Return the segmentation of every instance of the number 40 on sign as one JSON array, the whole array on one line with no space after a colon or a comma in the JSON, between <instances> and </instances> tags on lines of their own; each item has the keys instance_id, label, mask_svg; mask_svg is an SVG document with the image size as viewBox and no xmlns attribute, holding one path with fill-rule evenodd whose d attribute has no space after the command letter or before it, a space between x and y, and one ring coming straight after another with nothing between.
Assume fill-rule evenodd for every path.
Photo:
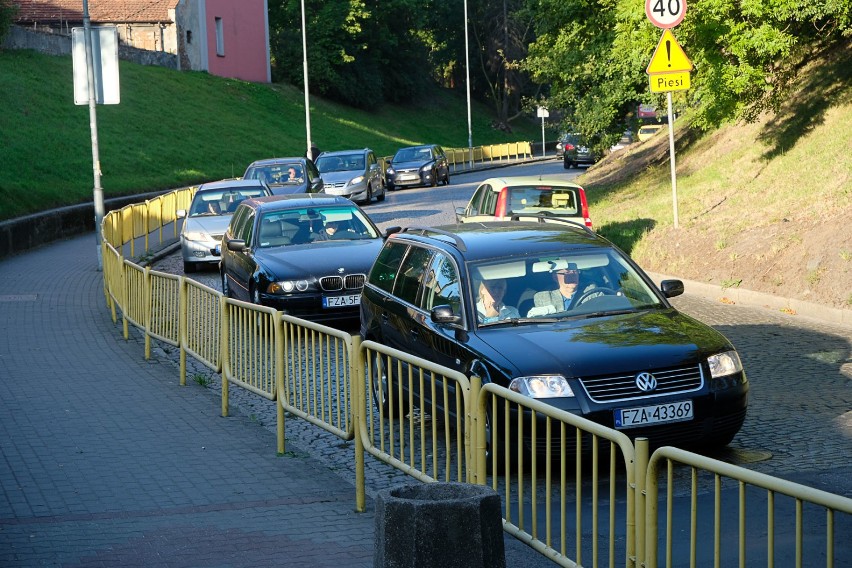
<instances>
[{"instance_id":1,"label":"number 40 on sign","mask_svg":"<svg viewBox=\"0 0 852 568\"><path fill-rule=\"evenodd\" d=\"M682 22L686 11L686 0L645 0L645 11L648 18L656 27L666 29L675 27Z\"/></svg>"}]
</instances>

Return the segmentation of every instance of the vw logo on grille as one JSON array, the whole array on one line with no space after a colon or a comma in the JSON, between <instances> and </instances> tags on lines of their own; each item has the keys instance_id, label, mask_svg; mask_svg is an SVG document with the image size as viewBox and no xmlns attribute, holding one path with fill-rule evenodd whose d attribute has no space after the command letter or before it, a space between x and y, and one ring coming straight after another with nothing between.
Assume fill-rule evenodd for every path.
<instances>
[{"instance_id":1,"label":"vw logo on grille","mask_svg":"<svg viewBox=\"0 0 852 568\"><path fill-rule=\"evenodd\" d=\"M645 392L650 392L654 391L657 387L657 381L655 377L650 373L646 372L642 372L636 376L635 383L639 390Z\"/></svg>"}]
</instances>

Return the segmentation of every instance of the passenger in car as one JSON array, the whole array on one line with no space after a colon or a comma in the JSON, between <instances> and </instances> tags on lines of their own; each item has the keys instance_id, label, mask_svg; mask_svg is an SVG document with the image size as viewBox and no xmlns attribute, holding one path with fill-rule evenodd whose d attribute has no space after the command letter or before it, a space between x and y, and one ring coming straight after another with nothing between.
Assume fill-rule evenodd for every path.
<instances>
[{"instance_id":1,"label":"passenger in car","mask_svg":"<svg viewBox=\"0 0 852 568\"><path fill-rule=\"evenodd\" d=\"M477 304L478 320L481 323L488 323L496 321L521 317L518 311L515 307L505 305L503 302L507 287L507 283L505 279L497 278L496 279L484 280L480 282L479 287Z\"/></svg>"}]
</instances>

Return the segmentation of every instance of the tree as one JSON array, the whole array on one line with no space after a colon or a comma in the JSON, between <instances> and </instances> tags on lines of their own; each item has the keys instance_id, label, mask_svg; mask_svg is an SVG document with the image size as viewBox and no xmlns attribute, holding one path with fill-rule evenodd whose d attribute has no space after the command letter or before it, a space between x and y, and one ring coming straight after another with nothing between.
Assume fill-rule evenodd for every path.
<instances>
[{"instance_id":1,"label":"tree","mask_svg":"<svg viewBox=\"0 0 852 568\"><path fill-rule=\"evenodd\" d=\"M0 43L4 40L13 22L18 10L17 4L13 4L10 0L0 0Z\"/></svg>"}]
</instances>

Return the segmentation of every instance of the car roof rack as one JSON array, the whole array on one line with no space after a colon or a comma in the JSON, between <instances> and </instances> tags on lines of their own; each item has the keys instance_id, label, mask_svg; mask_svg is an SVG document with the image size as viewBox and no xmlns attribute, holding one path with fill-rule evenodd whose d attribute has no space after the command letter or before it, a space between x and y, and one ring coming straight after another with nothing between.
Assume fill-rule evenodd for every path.
<instances>
[{"instance_id":1,"label":"car roof rack","mask_svg":"<svg viewBox=\"0 0 852 568\"><path fill-rule=\"evenodd\" d=\"M432 227L422 226L410 226L403 229L403 232L413 232L418 231L425 236L429 233L446 236L452 239L459 250L463 252L467 251L466 245L463 239L458 235L452 232Z\"/></svg>"},{"instance_id":2,"label":"car roof rack","mask_svg":"<svg viewBox=\"0 0 852 568\"><path fill-rule=\"evenodd\" d=\"M592 235L596 234L588 227L584 224L574 220L554 215L548 212L540 212L533 214L527 214L517 213L512 215L510 219L513 221L519 221L525 218L535 220L540 223L544 223L554 221L578 227Z\"/></svg>"}]
</instances>

